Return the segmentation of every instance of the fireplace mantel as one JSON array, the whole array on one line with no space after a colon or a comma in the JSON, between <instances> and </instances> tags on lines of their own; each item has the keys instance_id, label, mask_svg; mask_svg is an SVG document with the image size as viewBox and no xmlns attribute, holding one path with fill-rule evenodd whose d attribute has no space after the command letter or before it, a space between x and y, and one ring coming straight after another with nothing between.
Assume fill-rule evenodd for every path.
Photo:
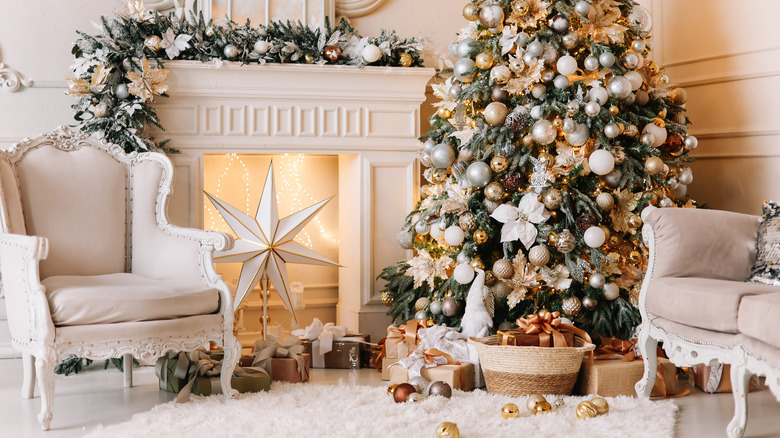
<instances>
[{"instance_id":1,"label":"fireplace mantel","mask_svg":"<svg viewBox=\"0 0 780 438\"><path fill-rule=\"evenodd\" d=\"M156 138L171 138L170 146L182 150L180 155L171 156L177 171L169 213L175 224L203 227L203 202L202 187L203 153L314 153L339 155L340 264L337 307L338 323L380 339L387 325L386 308L380 301L382 282L375 280L382 268L409 255L397 246L396 237L407 212L412 209L417 197L419 166L415 159L420 131L420 106L425 99L425 88L435 70L424 68L364 67L287 64L247 65L178 61L166 63L170 98L159 100L155 105L166 131L154 133Z\"/></svg>"}]
</instances>

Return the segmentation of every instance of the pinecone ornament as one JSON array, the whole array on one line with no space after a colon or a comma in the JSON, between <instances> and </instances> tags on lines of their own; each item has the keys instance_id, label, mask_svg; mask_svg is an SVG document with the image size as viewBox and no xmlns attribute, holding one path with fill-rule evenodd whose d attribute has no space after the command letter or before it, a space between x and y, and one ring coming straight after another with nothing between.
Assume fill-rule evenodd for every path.
<instances>
[{"instance_id":1,"label":"pinecone ornament","mask_svg":"<svg viewBox=\"0 0 780 438\"><path fill-rule=\"evenodd\" d=\"M592 226L598 226L598 220L589 213L583 213L575 220L576 229L580 234L584 233L586 230Z\"/></svg>"},{"instance_id":2,"label":"pinecone ornament","mask_svg":"<svg viewBox=\"0 0 780 438\"><path fill-rule=\"evenodd\" d=\"M506 192L510 194L518 190L518 189L522 184L522 180L520 174L514 172L514 174L507 176L503 182L503 186Z\"/></svg>"},{"instance_id":3,"label":"pinecone ornament","mask_svg":"<svg viewBox=\"0 0 780 438\"><path fill-rule=\"evenodd\" d=\"M511 112L505 119L505 126L513 132L516 133L522 132L524 130L528 127L528 120L524 113L517 112Z\"/></svg>"}]
</instances>

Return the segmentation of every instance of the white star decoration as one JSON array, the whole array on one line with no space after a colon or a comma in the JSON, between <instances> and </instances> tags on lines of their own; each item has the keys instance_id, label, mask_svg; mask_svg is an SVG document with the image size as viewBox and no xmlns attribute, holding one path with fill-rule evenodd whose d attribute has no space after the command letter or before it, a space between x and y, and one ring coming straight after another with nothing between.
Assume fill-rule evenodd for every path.
<instances>
[{"instance_id":1,"label":"white star decoration","mask_svg":"<svg viewBox=\"0 0 780 438\"><path fill-rule=\"evenodd\" d=\"M237 236L234 247L230 250L221 252L213 258L218 262L243 262L233 308L238 309L258 282L264 280L263 287L270 281L273 285L297 322L297 317L291 302L289 284L286 263L294 263L333 266L341 266L292 240L332 197L290 215L280 220L279 216L273 170L273 163L271 163L256 214L254 218L234 207L209 194L204 192Z\"/></svg>"}]
</instances>

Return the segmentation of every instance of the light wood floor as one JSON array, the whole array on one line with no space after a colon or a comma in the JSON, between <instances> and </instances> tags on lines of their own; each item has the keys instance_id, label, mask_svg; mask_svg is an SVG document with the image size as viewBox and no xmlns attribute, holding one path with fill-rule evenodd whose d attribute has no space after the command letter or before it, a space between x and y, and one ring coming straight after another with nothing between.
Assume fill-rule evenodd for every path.
<instances>
[{"instance_id":1,"label":"light wood floor","mask_svg":"<svg viewBox=\"0 0 780 438\"><path fill-rule=\"evenodd\" d=\"M20 359L1 359L0 367L0 437L43 437L47 438L80 437L98 424L108 425L128 420L133 414L146 411L158 404L170 401L174 395L158 390L156 377L149 367L135 373L135 386L129 390L122 387L122 375L118 370L96 371L68 376L56 376L54 415L51 431L45 432L41 431L36 417L40 407L40 399L23 400L20 395L22 368ZM694 388L691 395L675 399L680 409L677 425L677 438L725 437L725 428L733 413L733 404L731 394L705 394ZM780 405L767 389L749 395L749 420L745 437L756 438L780 438ZM312 369L312 382L324 384L359 384L385 386L376 371L367 369L359 370L334 370ZM635 437L642 437L641 431L637 431Z\"/></svg>"}]
</instances>

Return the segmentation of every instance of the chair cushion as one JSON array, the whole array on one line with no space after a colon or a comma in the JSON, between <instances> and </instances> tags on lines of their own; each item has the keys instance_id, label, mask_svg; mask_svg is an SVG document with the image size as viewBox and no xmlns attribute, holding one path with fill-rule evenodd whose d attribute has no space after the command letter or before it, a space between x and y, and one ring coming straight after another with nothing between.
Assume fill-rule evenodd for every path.
<instances>
[{"instance_id":1,"label":"chair cushion","mask_svg":"<svg viewBox=\"0 0 780 438\"><path fill-rule=\"evenodd\" d=\"M650 282L647 294L647 308L649 312L675 322L699 328L729 333L738 333L738 325L737 320L740 307L740 301L746 296L753 295L772 294L780 291L776 286L745 282L700 278L663 277L654 279Z\"/></svg>"},{"instance_id":2,"label":"chair cushion","mask_svg":"<svg viewBox=\"0 0 780 438\"><path fill-rule=\"evenodd\" d=\"M219 309L219 295L217 290L206 286L181 284L177 282L155 280L128 273L119 273L93 276L52 276L41 282L45 286L53 321L56 326L80 325L157 320L214 313Z\"/></svg>"},{"instance_id":3,"label":"chair cushion","mask_svg":"<svg viewBox=\"0 0 780 438\"><path fill-rule=\"evenodd\" d=\"M775 287L778 293L753 296L747 296L742 299L739 309L738 318L738 328L741 333L760 340L772 346L780 348L780 332L777 328L774 323L780 316L780 287Z\"/></svg>"},{"instance_id":4,"label":"chair cushion","mask_svg":"<svg viewBox=\"0 0 780 438\"><path fill-rule=\"evenodd\" d=\"M780 285L780 203L772 201L766 201L763 206L763 210L762 221L760 225L756 247L756 260L751 271L751 276L749 281L759 283L774 285Z\"/></svg>"}]
</instances>

